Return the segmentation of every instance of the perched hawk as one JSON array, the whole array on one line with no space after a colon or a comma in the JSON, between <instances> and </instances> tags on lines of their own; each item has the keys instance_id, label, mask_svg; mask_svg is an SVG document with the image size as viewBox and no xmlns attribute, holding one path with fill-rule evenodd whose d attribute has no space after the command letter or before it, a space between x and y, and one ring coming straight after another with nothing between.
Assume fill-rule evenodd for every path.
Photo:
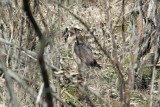
<instances>
[{"instance_id":1,"label":"perched hawk","mask_svg":"<svg viewBox=\"0 0 160 107\"><path fill-rule=\"evenodd\" d=\"M76 41L74 45L74 51L76 55L77 56L78 56L82 63L84 63L89 66L94 67L96 67L101 68L101 67L94 58L93 55L92 51L89 46L88 47L84 41L82 36L78 36L77 38L76 36Z\"/></svg>"}]
</instances>

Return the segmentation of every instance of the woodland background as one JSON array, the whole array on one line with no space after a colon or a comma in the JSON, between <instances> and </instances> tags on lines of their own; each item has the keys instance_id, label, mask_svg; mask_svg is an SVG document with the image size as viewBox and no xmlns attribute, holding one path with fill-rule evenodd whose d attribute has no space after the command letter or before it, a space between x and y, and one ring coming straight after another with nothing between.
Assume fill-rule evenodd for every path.
<instances>
[{"instance_id":1,"label":"woodland background","mask_svg":"<svg viewBox=\"0 0 160 107\"><path fill-rule=\"evenodd\" d=\"M0 3L0 107L39 107L43 106L54 107L128 107L160 107L160 73L159 69L160 39L160 9L159 0L56 0L1 0ZM84 69L85 75L87 75L85 79L79 76L80 73L76 59L79 59L74 55L73 46L74 45L76 32L73 31L74 27L81 30L81 35L85 37L92 48L92 51L96 60L102 67L102 69L92 68ZM31 14L29 16L29 10L31 10Z\"/></svg>"}]
</instances>

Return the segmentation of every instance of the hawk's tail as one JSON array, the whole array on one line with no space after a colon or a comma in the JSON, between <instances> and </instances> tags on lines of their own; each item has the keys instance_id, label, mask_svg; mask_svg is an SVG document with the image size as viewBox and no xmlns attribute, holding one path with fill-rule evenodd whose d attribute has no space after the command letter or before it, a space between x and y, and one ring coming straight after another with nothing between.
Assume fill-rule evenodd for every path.
<instances>
[{"instance_id":1,"label":"hawk's tail","mask_svg":"<svg viewBox=\"0 0 160 107\"><path fill-rule=\"evenodd\" d=\"M90 62L86 65L90 65L92 67L98 67L100 70L102 68L97 62L94 58L93 61Z\"/></svg>"}]
</instances>

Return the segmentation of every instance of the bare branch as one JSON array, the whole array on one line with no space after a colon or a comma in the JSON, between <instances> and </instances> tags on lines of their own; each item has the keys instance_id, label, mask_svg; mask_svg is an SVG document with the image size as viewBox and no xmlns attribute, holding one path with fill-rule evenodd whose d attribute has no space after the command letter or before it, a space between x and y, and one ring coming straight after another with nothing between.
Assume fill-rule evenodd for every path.
<instances>
[{"instance_id":1,"label":"bare branch","mask_svg":"<svg viewBox=\"0 0 160 107\"><path fill-rule=\"evenodd\" d=\"M26 13L26 14L31 22L39 38L40 42L40 50L38 56L38 60L41 70L41 76L42 74L45 89L43 90L46 92L45 95L46 102L48 107L53 107L52 97L51 94L50 89L49 80L47 72L45 65L45 62L43 56L45 45L45 39L40 30L35 20L32 15L29 5L29 0L23 0L24 10Z\"/></svg>"}]
</instances>

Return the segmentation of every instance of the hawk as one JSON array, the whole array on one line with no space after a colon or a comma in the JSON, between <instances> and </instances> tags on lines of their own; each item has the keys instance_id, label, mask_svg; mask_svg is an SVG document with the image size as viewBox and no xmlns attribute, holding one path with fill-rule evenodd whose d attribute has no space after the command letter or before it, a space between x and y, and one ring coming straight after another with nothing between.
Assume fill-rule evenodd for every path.
<instances>
[{"instance_id":1,"label":"hawk","mask_svg":"<svg viewBox=\"0 0 160 107\"><path fill-rule=\"evenodd\" d=\"M86 43L84 41L82 36L78 36L78 38L76 35L76 41L74 45L74 51L76 55L77 56L78 56L82 63L84 63L89 66L94 67L96 67L101 68L101 67L94 58L93 55L92 51L88 45L86 45Z\"/></svg>"}]
</instances>

